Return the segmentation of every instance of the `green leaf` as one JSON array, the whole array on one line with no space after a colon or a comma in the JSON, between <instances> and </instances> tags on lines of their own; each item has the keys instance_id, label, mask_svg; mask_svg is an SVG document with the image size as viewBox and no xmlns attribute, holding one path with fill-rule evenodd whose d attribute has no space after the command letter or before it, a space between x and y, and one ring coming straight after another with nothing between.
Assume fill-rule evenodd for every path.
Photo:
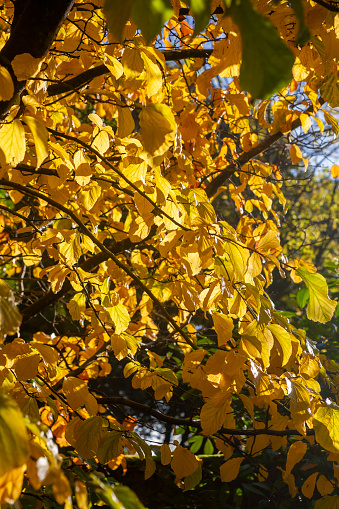
<instances>
[{"instance_id":1,"label":"green leaf","mask_svg":"<svg viewBox=\"0 0 339 509\"><path fill-rule=\"evenodd\" d=\"M194 18L195 22L194 35L200 33L208 24L210 17L211 17L210 2L203 0L190 0L186 2L190 7L192 11Z\"/></svg>"},{"instance_id":2,"label":"green leaf","mask_svg":"<svg viewBox=\"0 0 339 509\"><path fill-rule=\"evenodd\" d=\"M242 0L238 3L232 2L231 8L228 11L234 21L239 27L242 39L242 62L240 74L240 82L241 88L251 93L253 99L263 99L271 97L274 93L280 90L290 82L292 77L292 68L294 61L294 57L291 51L279 36L277 31L271 22L259 14L254 8L249 0Z\"/></svg>"},{"instance_id":3,"label":"green leaf","mask_svg":"<svg viewBox=\"0 0 339 509\"><path fill-rule=\"evenodd\" d=\"M296 44L303 46L305 45L308 40L310 36L310 33L308 28L305 23L304 14L303 4L302 4L301 0L288 0L291 5L299 22L299 29L298 36L296 42Z\"/></svg>"},{"instance_id":4,"label":"green leaf","mask_svg":"<svg viewBox=\"0 0 339 509\"><path fill-rule=\"evenodd\" d=\"M317 442L325 449L334 453L339 453L339 407L333 404L334 405L323 405L318 408L313 419L313 425Z\"/></svg>"},{"instance_id":5,"label":"green leaf","mask_svg":"<svg viewBox=\"0 0 339 509\"><path fill-rule=\"evenodd\" d=\"M328 298L328 289L326 281L324 277L317 273L309 273L305 267L300 267L296 272L303 280L309 291L309 301L307 307L307 317L312 320L324 323L331 320L337 303Z\"/></svg>"},{"instance_id":6,"label":"green leaf","mask_svg":"<svg viewBox=\"0 0 339 509\"><path fill-rule=\"evenodd\" d=\"M3 392L0 392L0 473L0 477L12 470L21 466L26 463L28 456L28 439L24 419L20 410L13 400L8 395Z\"/></svg>"},{"instance_id":7,"label":"green leaf","mask_svg":"<svg viewBox=\"0 0 339 509\"><path fill-rule=\"evenodd\" d=\"M103 10L105 15L107 24L111 34L116 41L121 42L123 37L123 32L126 24L130 17L133 0L105 0L104 6Z\"/></svg>"},{"instance_id":8,"label":"green leaf","mask_svg":"<svg viewBox=\"0 0 339 509\"><path fill-rule=\"evenodd\" d=\"M195 454L198 452L202 445L204 437L202 435L198 435L188 439L189 444L190 443L192 443L192 444L189 450L194 454Z\"/></svg>"},{"instance_id":9,"label":"green leaf","mask_svg":"<svg viewBox=\"0 0 339 509\"><path fill-rule=\"evenodd\" d=\"M173 10L169 0L134 0L132 8L131 16L133 20L141 30L142 34L145 39L147 44L155 38L161 31L166 21L173 16Z\"/></svg>"},{"instance_id":10,"label":"green leaf","mask_svg":"<svg viewBox=\"0 0 339 509\"><path fill-rule=\"evenodd\" d=\"M299 307L302 308L304 308L309 300L309 291L307 287L303 287L305 288L300 289L297 293L296 299Z\"/></svg>"},{"instance_id":11,"label":"green leaf","mask_svg":"<svg viewBox=\"0 0 339 509\"><path fill-rule=\"evenodd\" d=\"M140 501L136 495L131 489L126 486L115 486L114 489L114 493L120 502L123 504L124 508L129 509L145 509L145 507Z\"/></svg>"},{"instance_id":12,"label":"green leaf","mask_svg":"<svg viewBox=\"0 0 339 509\"><path fill-rule=\"evenodd\" d=\"M93 458L96 454L99 446L99 442L101 438L102 434L102 429L105 424L105 419L100 416L93 416L81 423L77 431L77 434L75 447L81 457L87 459Z\"/></svg>"},{"instance_id":13,"label":"green leaf","mask_svg":"<svg viewBox=\"0 0 339 509\"><path fill-rule=\"evenodd\" d=\"M207 439L205 444L204 447L204 454L207 455L212 455L214 451L214 447L210 439Z\"/></svg>"}]
</instances>

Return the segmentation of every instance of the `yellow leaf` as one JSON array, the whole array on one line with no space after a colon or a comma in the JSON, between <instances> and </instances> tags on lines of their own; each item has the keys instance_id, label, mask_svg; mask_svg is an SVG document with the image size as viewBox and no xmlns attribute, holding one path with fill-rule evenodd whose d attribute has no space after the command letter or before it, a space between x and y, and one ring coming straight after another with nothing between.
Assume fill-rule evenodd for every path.
<instances>
[{"instance_id":1,"label":"yellow leaf","mask_svg":"<svg viewBox=\"0 0 339 509\"><path fill-rule=\"evenodd\" d=\"M310 499L312 498L315 487L316 480L319 473L315 472L308 477L303 484L302 489L301 487L302 494L306 497Z\"/></svg>"},{"instance_id":2,"label":"yellow leaf","mask_svg":"<svg viewBox=\"0 0 339 509\"><path fill-rule=\"evenodd\" d=\"M144 66L146 74L146 87L147 95L150 97L154 95L159 91L162 86L162 74L160 69L157 63L147 56L145 52L141 51L141 56L144 62Z\"/></svg>"},{"instance_id":3,"label":"yellow leaf","mask_svg":"<svg viewBox=\"0 0 339 509\"><path fill-rule=\"evenodd\" d=\"M123 67L121 63L114 57L106 53L105 58L106 56L106 61L105 63L107 67L115 78L118 79L122 76L123 72Z\"/></svg>"},{"instance_id":4,"label":"yellow leaf","mask_svg":"<svg viewBox=\"0 0 339 509\"><path fill-rule=\"evenodd\" d=\"M260 239L256 247L256 249L260 252L268 252L272 249L275 249L280 247L280 243L277 232L269 231Z\"/></svg>"},{"instance_id":5,"label":"yellow leaf","mask_svg":"<svg viewBox=\"0 0 339 509\"><path fill-rule=\"evenodd\" d=\"M64 380L63 385L63 391L66 397L68 403L73 410L74 410L85 405L89 393L86 382L80 379L73 377L69 377Z\"/></svg>"},{"instance_id":6,"label":"yellow leaf","mask_svg":"<svg viewBox=\"0 0 339 509\"><path fill-rule=\"evenodd\" d=\"M91 185L91 187L85 189L81 189L79 192L78 197L79 202L82 204L87 211L91 210L94 206L99 198L100 198L102 189L99 185Z\"/></svg>"},{"instance_id":7,"label":"yellow leaf","mask_svg":"<svg viewBox=\"0 0 339 509\"><path fill-rule=\"evenodd\" d=\"M71 497L72 493L69 481L68 480L64 473L61 471L56 479L53 484L53 492L56 500L58 504L63 504L69 498L67 497Z\"/></svg>"},{"instance_id":8,"label":"yellow leaf","mask_svg":"<svg viewBox=\"0 0 339 509\"><path fill-rule=\"evenodd\" d=\"M80 235L76 232L70 236L66 241L59 244L58 246L60 254L64 259L66 264L72 266L78 261L82 254L82 248L80 242Z\"/></svg>"},{"instance_id":9,"label":"yellow leaf","mask_svg":"<svg viewBox=\"0 0 339 509\"><path fill-rule=\"evenodd\" d=\"M292 354L292 345L290 333L278 324L267 324L267 329L271 331L273 335L278 342L281 348L282 352L282 366L285 366L289 360Z\"/></svg>"},{"instance_id":10,"label":"yellow leaf","mask_svg":"<svg viewBox=\"0 0 339 509\"><path fill-rule=\"evenodd\" d=\"M11 335L17 333L21 324L22 320L22 316L19 312L14 300L14 294L10 287L0 278L0 345L7 334Z\"/></svg>"},{"instance_id":11,"label":"yellow leaf","mask_svg":"<svg viewBox=\"0 0 339 509\"><path fill-rule=\"evenodd\" d=\"M87 489L85 485L82 481L76 480L74 484L75 490L75 496L77 504L79 508L80 509L88 509L88 500Z\"/></svg>"},{"instance_id":12,"label":"yellow leaf","mask_svg":"<svg viewBox=\"0 0 339 509\"><path fill-rule=\"evenodd\" d=\"M12 68L19 82L20 81L24 81L34 77L39 71L42 63L42 59L34 58L31 54L27 53L22 54L14 56L16 57L11 61Z\"/></svg>"},{"instance_id":13,"label":"yellow leaf","mask_svg":"<svg viewBox=\"0 0 339 509\"><path fill-rule=\"evenodd\" d=\"M296 274L302 278L309 291L309 301L307 307L307 317L312 320L322 323L329 321L332 317L337 303L328 298L328 289L326 281L324 277L317 273L311 273L304 267L299 267Z\"/></svg>"},{"instance_id":14,"label":"yellow leaf","mask_svg":"<svg viewBox=\"0 0 339 509\"><path fill-rule=\"evenodd\" d=\"M102 119L95 113L90 113L88 116L89 120L90 120L100 129L102 129L103 125Z\"/></svg>"},{"instance_id":15,"label":"yellow leaf","mask_svg":"<svg viewBox=\"0 0 339 509\"><path fill-rule=\"evenodd\" d=\"M161 457L161 461L162 465L167 465L171 462L171 458L172 456L171 451L168 445L168 444L165 443L161 445L160 449Z\"/></svg>"},{"instance_id":16,"label":"yellow leaf","mask_svg":"<svg viewBox=\"0 0 339 509\"><path fill-rule=\"evenodd\" d=\"M142 58L140 48L132 48L126 47L121 60L126 78L130 79L134 79L139 77L142 72L144 68L144 62Z\"/></svg>"},{"instance_id":17,"label":"yellow leaf","mask_svg":"<svg viewBox=\"0 0 339 509\"><path fill-rule=\"evenodd\" d=\"M302 127L305 133L307 133L311 126L311 121L310 116L304 113L301 113L300 115L300 119Z\"/></svg>"},{"instance_id":18,"label":"yellow leaf","mask_svg":"<svg viewBox=\"0 0 339 509\"><path fill-rule=\"evenodd\" d=\"M215 406L212 400L209 400L203 405L200 416L201 418L201 425L203 429L203 433L206 435L211 435L217 432L223 425L225 421L227 413L231 411L230 407L230 403L228 400L219 406Z\"/></svg>"},{"instance_id":19,"label":"yellow leaf","mask_svg":"<svg viewBox=\"0 0 339 509\"><path fill-rule=\"evenodd\" d=\"M14 469L18 468L25 464L28 458L28 439L24 419L20 410L12 399L3 392L0 392L0 471L0 477Z\"/></svg>"},{"instance_id":20,"label":"yellow leaf","mask_svg":"<svg viewBox=\"0 0 339 509\"><path fill-rule=\"evenodd\" d=\"M20 381L26 381L30 379L34 379L36 377L38 369L38 365L40 361L40 355L36 354L31 355L24 355L19 357L16 361L14 367L17 379Z\"/></svg>"},{"instance_id":21,"label":"yellow leaf","mask_svg":"<svg viewBox=\"0 0 339 509\"><path fill-rule=\"evenodd\" d=\"M26 148L25 131L21 121L16 119L8 123L3 125L0 130L0 162L3 164L8 164L14 167L18 164L23 160L25 156Z\"/></svg>"},{"instance_id":22,"label":"yellow leaf","mask_svg":"<svg viewBox=\"0 0 339 509\"><path fill-rule=\"evenodd\" d=\"M331 452L339 453L339 408L335 405L322 405L317 410L313 418L313 425L317 442L325 449Z\"/></svg>"},{"instance_id":23,"label":"yellow leaf","mask_svg":"<svg viewBox=\"0 0 339 509\"><path fill-rule=\"evenodd\" d=\"M107 308L107 310L114 324L115 328L115 334L120 334L127 329L130 322L130 317L127 309L120 301L117 305Z\"/></svg>"},{"instance_id":24,"label":"yellow leaf","mask_svg":"<svg viewBox=\"0 0 339 509\"><path fill-rule=\"evenodd\" d=\"M121 138L124 138L131 134L135 127L135 123L130 110L126 105L126 107L118 106L118 125L117 136Z\"/></svg>"},{"instance_id":25,"label":"yellow leaf","mask_svg":"<svg viewBox=\"0 0 339 509\"><path fill-rule=\"evenodd\" d=\"M141 134L145 149L153 156L159 156L166 152L174 140L177 128L174 116L171 109L167 105L157 104L150 104L143 108L139 116L140 120Z\"/></svg>"},{"instance_id":26,"label":"yellow leaf","mask_svg":"<svg viewBox=\"0 0 339 509\"><path fill-rule=\"evenodd\" d=\"M195 456L192 452L185 448L179 445L177 445L173 453L173 457L171 462L171 466L177 478L181 479L194 473L198 469L199 464Z\"/></svg>"},{"instance_id":27,"label":"yellow leaf","mask_svg":"<svg viewBox=\"0 0 339 509\"><path fill-rule=\"evenodd\" d=\"M229 317L221 313L216 313L216 312L212 314L213 320L218 339L218 346L222 346L226 343L231 339L234 326L232 318Z\"/></svg>"},{"instance_id":28,"label":"yellow leaf","mask_svg":"<svg viewBox=\"0 0 339 509\"><path fill-rule=\"evenodd\" d=\"M331 176L334 178L339 177L339 166L335 164L333 166L332 164L331 171Z\"/></svg>"},{"instance_id":29,"label":"yellow leaf","mask_svg":"<svg viewBox=\"0 0 339 509\"><path fill-rule=\"evenodd\" d=\"M104 131L106 130L101 130L95 135L93 140L92 145L100 154L104 155L107 151L108 150L110 145L108 132Z\"/></svg>"},{"instance_id":30,"label":"yellow leaf","mask_svg":"<svg viewBox=\"0 0 339 509\"><path fill-rule=\"evenodd\" d=\"M67 307L71 315L73 320L80 320L82 316L86 309L86 297L83 292L79 292L67 303Z\"/></svg>"},{"instance_id":31,"label":"yellow leaf","mask_svg":"<svg viewBox=\"0 0 339 509\"><path fill-rule=\"evenodd\" d=\"M222 483L223 482L230 482L235 479L238 475L241 464L244 458L238 457L237 458L233 458L224 463L220 468L220 474Z\"/></svg>"},{"instance_id":32,"label":"yellow leaf","mask_svg":"<svg viewBox=\"0 0 339 509\"><path fill-rule=\"evenodd\" d=\"M2 66L0 66L0 100L3 101L7 101L11 99L14 93L14 85L10 74L6 68Z\"/></svg>"},{"instance_id":33,"label":"yellow leaf","mask_svg":"<svg viewBox=\"0 0 339 509\"><path fill-rule=\"evenodd\" d=\"M320 476L317 481L317 488L319 492L321 495L322 496L328 495L332 493L334 489L334 484L327 479L324 475L320 475Z\"/></svg>"},{"instance_id":34,"label":"yellow leaf","mask_svg":"<svg viewBox=\"0 0 339 509\"><path fill-rule=\"evenodd\" d=\"M292 444L289 449L287 456L286 466L286 470L285 475L289 475L296 464L297 463L301 461L305 454L307 449L307 444L300 441L297 441Z\"/></svg>"},{"instance_id":35,"label":"yellow leaf","mask_svg":"<svg viewBox=\"0 0 339 509\"><path fill-rule=\"evenodd\" d=\"M37 167L40 167L43 161L47 158L49 154L48 147L48 132L45 126L39 121L33 117L24 116L22 119L29 128L32 133L35 145L37 161Z\"/></svg>"},{"instance_id":36,"label":"yellow leaf","mask_svg":"<svg viewBox=\"0 0 339 509\"><path fill-rule=\"evenodd\" d=\"M298 164L302 159L302 153L300 149L297 145L293 144L292 145L288 145L289 152L292 163L293 164Z\"/></svg>"},{"instance_id":37,"label":"yellow leaf","mask_svg":"<svg viewBox=\"0 0 339 509\"><path fill-rule=\"evenodd\" d=\"M59 357L58 353L55 349L50 346L40 343L35 342L31 342L30 344L32 348L34 348L39 351L45 364L52 366L56 365L59 359Z\"/></svg>"},{"instance_id":38,"label":"yellow leaf","mask_svg":"<svg viewBox=\"0 0 339 509\"><path fill-rule=\"evenodd\" d=\"M5 504L14 505L16 501L19 497L21 493L22 489L24 474L25 466L20 466L22 467L15 468L0 477L0 505Z\"/></svg>"}]
</instances>

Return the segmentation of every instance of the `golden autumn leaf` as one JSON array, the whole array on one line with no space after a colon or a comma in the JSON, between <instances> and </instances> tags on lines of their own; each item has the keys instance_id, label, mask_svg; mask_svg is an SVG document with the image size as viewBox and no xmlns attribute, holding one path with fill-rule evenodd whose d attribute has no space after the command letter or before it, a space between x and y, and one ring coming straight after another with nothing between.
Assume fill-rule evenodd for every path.
<instances>
[{"instance_id":1,"label":"golden autumn leaf","mask_svg":"<svg viewBox=\"0 0 339 509\"><path fill-rule=\"evenodd\" d=\"M230 482L235 479L238 475L241 464L245 458L239 457L236 458L233 458L225 462L220 468L220 474L222 482Z\"/></svg>"},{"instance_id":2,"label":"golden autumn leaf","mask_svg":"<svg viewBox=\"0 0 339 509\"><path fill-rule=\"evenodd\" d=\"M15 56L11 63L14 73L18 81L23 81L34 77L39 71L43 60L38 58L34 58L30 53L24 53Z\"/></svg>"},{"instance_id":3,"label":"golden autumn leaf","mask_svg":"<svg viewBox=\"0 0 339 509\"><path fill-rule=\"evenodd\" d=\"M232 318L229 317L220 313L214 312L212 316L215 328L218 338L218 345L221 346L228 342L231 339L234 326Z\"/></svg>"},{"instance_id":4,"label":"golden autumn leaf","mask_svg":"<svg viewBox=\"0 0 339 509\"><path fill-rule=\"evenodd\" d=\"M85 405L89 394L86 382L77 378L73 377L67 377L63 383L63 390L66 397L68 403L73 410L75 410L80 407Z\"/></svg>"},{"instance_id":5,"label":"golden autumn leaf","mask_svg":"<svg viewBox=\"0 0 339 509\"><path fill-rule=\"evenodd\" d=\"M28 436L26 430L24 419L20 410L12 399L2 391L0 393L0 449L2 452L0 456L0 478L4 475L12 470L20 467L25 464L28 458ZM18 470L16 475L21 475Z\"/></svg>"},{"instance_id":6,"label":"golden autumn leaf","mask_svg":"<svg viewBox=\"0 0 339 509\"><path fill-rule=\"evenodd\" d=\"M14 85L10 74L6 68L7 67L1 66L0 67L0 100L3 101L7 101L11 99L14 93Z\"/></svg>"},{"instance_id":7,"label":"golden autumn leaf","mask_svg":"<svg viewBox=\"0 0 339 509\"><path fill-rule=\"evenodd\" d=\"M332 452L337 453L339 452L339 408L333 404L331 405L321 405L317 410L313 418L313 425L317 442L325 449Z\"/></svg>"},{"instance_id":8,"label":"golden autumn leaf","mask_svg":"<svg viewBox=\"0 0 339 509\"><path fill-rule=\"evenodd\" d=\"M21 493L23 483L25 466L21 466L13 469L6 473L0 476L0 504L7 505L14 505Z\"/></svg>"},{"instance_id":9,"label":"golden autumn leaf","mask_svg":"<svg viewBox=\"0 0 339 509\"><path fill-rule=\"evenodd\" d=\"M319 472L315 472L309 476L305 481L302 486L301 490L303 495L308 498L311 499L313 495L317 478L319 474Z\"/></svg>"},{"instance_id":10,"label":"golden autumn leaf","mask_svg":"<svg viewBox=\"0 0 339 509\"><path fill-rule=\"evenodd\" d=\"M172 454L168 444L164 443L165 444L162 444L160 448L161 458L161 462L163 465L167 465L171 462Z\"/></svg>"},{"instance_id":11,"label":"golden autumn leaf","mask_svg":"<svg viewBox=\"0 0 339 509\"><path fill-rule=\"evenodd\" d=\"M297 463L301 461L305 454L307 449L307 444L303 442L299 441L292 443L288 451L287 458L285 474L286 476L290 474L293 468Z\"/></svg>"},{"instance_id":12,"label":"golden autumn leaf","mask_svg":"<svg viewBox=\"0 0 339 509\"><path fill-rule=\"evenodd\" d=\"M79 508L80 509L88 509L88 495L87 490L85 484L81 481L77 480L74 484L75 488L75 496L77 504Z\"/></svg>"},{"instance_id":13,"label":"golden autumn leaf","mask_svg":"<svg viewBox=\"0 0 339 509\"><path fill-rule=\"evenodd\" d=\"M7 334L11 335L16 333L18 331L21 324L22 318L21 314L19 312L14 300L14 294L10 287L0 278L0 345Z\"/></svg>"},{"instance_id":14,"label":"golden autumn leaf","mask_svg":"<svg viewBox=\"0 0 339 509\"><path fill-rule=\"evenodd\" d=\"M47 158L49 154L48 145L48 136L49 138L48 132L44 124L37 120L36 118L27 116L23 116L22 119L29 128L33 136L36 151L37 163L37 167L40 167L43 161Z\"/></svg>"},{"instance_id":15,"label":"golden autumn leaf","mask_svg":"<svg viewBox=\"0 0 339 509\"><path fill-rule=\"evenodd\" d=\"M130 322L130 317L127 309L121 301L117 305L111 306L107 308L107 310L114 324L115 328L115 334L119 335L127 329Z\"/></svg>"},{"instance_id":16,"label":"golden autumn leaf","mask_svg":"<svg viewBox=\"0 0 339 509\"><path fill-rule=\"evenodd\" d=\"M24 159L26 148L25 131L21 121L16 119L12 121L3 125L0 129L0 160L3 165L8 164L15 167Z\"/></svg>"},{"instance_id":17,"label":"golden autumn leaf","mask_svg":"<svg viewBox=\"0 0 339 509\"><path fill-rule=\"evenodd\" d=\"M161 104L150 104L143 108L139 116L140 120L141 134L144 147L152 156L158 156L166 152L174 140L177 128L174 116L171 110L167 105Z\"/></svg>"},{"instance_id":18,"label":"golden autumn leaf","mask_svg":"<svg viewBox=\"0 0 339 509\"><path fill-rule=\"evenodd\" d=\"M177 445L175 450L174 450L172 459L171 466L176 476L181 479L194 473L198 469L199 464L195 456L192 452L185 448L179 445Z\"/></svg>"}]
</instances>

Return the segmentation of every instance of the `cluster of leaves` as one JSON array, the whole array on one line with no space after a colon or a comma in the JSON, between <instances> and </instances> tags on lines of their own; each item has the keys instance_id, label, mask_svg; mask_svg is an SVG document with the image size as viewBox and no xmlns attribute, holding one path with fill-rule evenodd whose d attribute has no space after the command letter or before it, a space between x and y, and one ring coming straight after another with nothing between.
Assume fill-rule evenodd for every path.
<instances>
[{"instance_id":1,"label":"cluster of leaves","mask_svg":"<svg viewBox=\"0 0 339 509\"><path fill-rule=\"evenodd\" d=\"M321 134L327 127L338 135L339 125L323 104L338 107L337 61L339 15L334 6L312 2L220 1L110 0L93 2L64 0L42 1L5 0L2 11L0 48L0 203L1 218L0 344L0 504L86 509L98 505L127 509L144 507L129 488L118 485L119 471L128 469L127 456L143 460L145 480L154 476L158 462L183 492L201 485L205 462L198 452L217 453L213 475L228 485L249 470L247 485L260 494L266 489L266 504L274 501L272 471L299 501L316 500L316 509L339 505L335 490L339 480L339 400L336 371L320 354L302 326L275 309L269 293L274 271L303 285L307 319L324 324L333 318L337 302L329 298L326 280L309 261L284 255L279 236L279 210L285 207L284 176L278 163L265 162L262 154L279 140L284 142L293 164L309 164L297 143L291 143L290 133L301 128L306 134L314 123ZM220 200L229 195L236 223L225 219ZM184 432L180 444L171 427L179 425ZM275 470L270 467L278 455L287 454ZM325 470L308 458L321 457Z\"/></svg>"}]
</instances>

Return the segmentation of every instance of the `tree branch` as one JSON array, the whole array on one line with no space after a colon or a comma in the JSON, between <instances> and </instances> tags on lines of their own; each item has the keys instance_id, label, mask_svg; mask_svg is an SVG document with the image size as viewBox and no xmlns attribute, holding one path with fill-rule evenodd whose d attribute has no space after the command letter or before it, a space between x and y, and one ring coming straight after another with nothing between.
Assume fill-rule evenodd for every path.
<instances>
[{"instance_id":1,"label":"tree branch","mask_svg":"<svg viewBox=\"0 0 339 509\"><path fill-rule=\"evenodd\" d=\"M11 63L16 56L27 52L35 58L41 58L46 55L55 38L56 34L64 20L73 6L74 0L26 0L24 7L22 2L15 3L15 14L14 18L15 22L9 38L0 52L0 63L7 68L11 75L14 85L14 93L12 98L7 101L0 101L0 118L4 118L8 113L10 108L14 104L25 87L25 81L18 81L13 71Z\"/></svg>"},{"instance_id":2,"label":"tree branch","mask_svg":"<svg viewBox=\"0 0 339 509\"><path fill-rule=\"evenodd\" d=\"M235 163L229 165L223 170L213 179L208 183L205 189L207 195L210 199L215 195L218 190L224 183L228 179L245 164L255 157L264 152L280 139L288 133L279 131L278 132L267 137L255 147L254 147L247 152L243 152L236 161ZM300 117L292 122L291 132L301 126ZM304 113L309 113L313 112L313 105L311 105ZM319 100L320 105L323 105L325 102L321 97Z\"/></svg>"},{"instance_id":3,"label":"tree branch","mask_svg":"<svg viewBox=\"0 0 339 509\"><path fill-rule=\"evenodd\" d=\"M24 323L30 318L41 312L50 305L54 303L64 296L69 291L72 289L70 281L66 279L60 291L55 293L51 290L42 297L32 304L20 311L24 318L22 323ZM89 257L85 262L76 266L87 272L91 272L103 262L109 259L108 253L101 252ZM110 250L116 255L124 252L129 249L137 247L139 243L132 243L129 238L127 238L118 242L111 240L108 246ZM154 234L154 230L151 229L149 236L142 241L143 243L150 239Z\"/></svg>"},{"instance_id":4,"label":"tree branch","mask_svg":"<svg viewBox=\"0 0 339 509\"><path fill-rule=\"evenodd\" d=\"M172 417L162 413L146 405L123 397L104 397L102 398L97 398L97 402L102 405L109 404L126 406L137 409L155 417L160 421L176 425L194 427L200 429L202 429L200 420L185 419ZM221 428L218 433L237 436L252 436L265 435L281 437L288 436L302 436L299 431L292 429L280 430L268 429L245 429ZM307 429L306 436L314 436L315 434L314 429Z\"/></svg>"},{"instance_id":5,"label":"tree branch","mask_svg":"<svg viewBox=\"0 0 339 509\"><path fill-rule=\"evenodd\" d=\"M48 87L47 92L48 96L53 96L72 91L76 91L86 85L95 78L110 72L106 65L102 64L90 69L89 69L74 77L63 82L53 84ZM185 49L181 50L168 50L162 52L166 61L174 61L183 60L189 58L206 58L212 53L213 49Z\"/></svg>"},{"instance_id":6,"label":"tree branch","mask_svg":"<svg viewBox=\"0 0 339 509\"><path fill-rule=\"evenodd\" d=\"M174 318L170 315L165 306L130 268L130 267L123 262L109 249L101 242L97 238L82 222L77 215L66 207L44 194L35 190L28 186L24 186L20 184L3 179L0 179L0 185L19 190L22 193L41 199L45 201L55 208L64 212L78 225L81 232L91 239L93 243L97 246L102 253L106 253L108 257L112 259L117 266L128 275L141 290L149 296L153 303L157 305L166 319L166 320L173 328L195 351L197 347L186 332L177 324ZM96 154L98 152L93 149Z\"/></svg>"}]
</instances>

